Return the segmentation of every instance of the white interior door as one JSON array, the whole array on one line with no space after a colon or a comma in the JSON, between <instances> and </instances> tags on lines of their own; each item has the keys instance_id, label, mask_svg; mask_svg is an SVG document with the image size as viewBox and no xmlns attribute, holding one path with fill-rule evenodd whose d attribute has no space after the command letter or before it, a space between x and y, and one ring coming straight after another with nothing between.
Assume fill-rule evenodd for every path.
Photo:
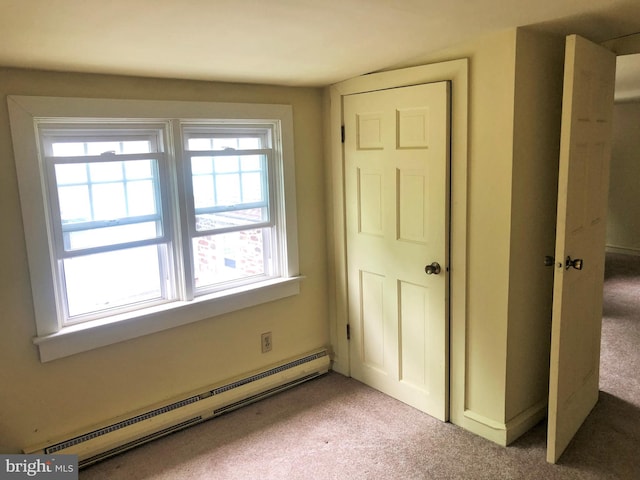
<instances>
[{"instance_id":1,"label":"white interior door","mask_svg":"<svg viewBox=\"0 0 640 480\"><path fill-rule=\"evenodd\" d=\"M615 54L578 36L567 36L566 47L558 196L558 209L556 237L554 291L549 396L547 461L556 462L596 403L599 391L599 371L606 222L615 67Z\"/></svg>"},{"instance_id":2,"label":"white interior door","mask_svg":"<svg viewBox=\"0 0 640 480\"><path fill-rule=\"evenodd\" d=\"M441 420L446 420L448 415L448 328L449 240L449 83L441 82L352 95L344 97L345 145L345 177L347 248L351 376Z\"/></svg>"}]
</instances>

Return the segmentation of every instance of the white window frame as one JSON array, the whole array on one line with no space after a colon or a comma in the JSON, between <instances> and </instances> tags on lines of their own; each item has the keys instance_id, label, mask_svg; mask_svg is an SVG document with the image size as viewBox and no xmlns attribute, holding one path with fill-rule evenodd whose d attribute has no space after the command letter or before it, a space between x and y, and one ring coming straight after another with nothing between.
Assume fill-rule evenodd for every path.
<instances>
[{"instance_id":1,"label":"white window frame","mask_svg":"<svg viewBox=\"0 0 640 480\"><path fill-rule=\"evenodd\" d=\"M218 123L208 126L202 123L186 122L181 122L180 126L182 138L185 144L182 150L184 157L182 161L185 178L189 179L185 184L186 190L187 224L182 226L189 235L189 242L197 237L260 228L269 227L272 232L267 242L272 246L273 261L267 263L277 268L273 273L269 267L262 276L280 277L279 267L275 264L281 264L282 253L277 249L278 243L274 235L275 231L282 231L287 228L283 223L284 215L277 215L267 221L252 225L251 224L225 229L215 229L215 232L199 232L196 227L196 209L193 201L191 159L198 156L209 157L240 156L248 153L266 156L268 175L266 189L269 195L266 200L268 211L280 212L285 199L276 193L283 190L279 184L282 177L281 162L274 161L275 148L272 144L265 145L260 149L247 151L243 150L187 150L187 138L192 138L196 133L216 131L218 134L223 131L236 135L239 129L243 129L244 133L253 130L254 125L229 125L221 128ZM203 293L213 292L227 288L224 283L198 289L192 284L186 286L188 298L191 298ZM279 138L279 129L256 125L254 129L266 137L263 141ZM229 281L230 284L246 282L245 280ZM183 249L188 250L192 246L185 243ZM191 279L195 275L186 275ZM217 173L213 172L214 178ZM268 130L270 134L266 136Z\"/></svg>"},{"instance_id":2,"label":"white window frame","mask_svg":"<svg viewBox=\"0 0 640 480\"><path fill-rule=\"evenodd\" d=\"M61 263L64 259L79 257L89 254L109 252L118 249L113 245L102 245L67 250L64 246L64 225L58 220L61 216L55 171L55 165L75 163L110 162L124 162L138 159L155 161L158 175L156 187L159 203L157 216L163 227L163 234L150 239L122 242L120 248L129 248L141 246L154 246L163 248L165 257L159 265L160 273L159 285L162 293L160 298L144 301L144 305L149 306L173 301L177 296L174 280L178 274L172 260L175 253L173 227L174 223L171 206L171 199L175 196L171 191L169 179L171 166L163 145L168 144L167 135L170 131L168 121L152 125L135 122L125 124L109 122L90 122L83 118L80 122L36 122L40 137L41 159L41 168L47 177L48 205L51 224L49 243L54 246L50 253L52 258L51 264L59 291L56 296L59 329L71 325L128 311L141 310L141 306L134 304L125 304L109 310L88 312L73 317L69 314L64 285L64 276ZM96 156L78 156L66 157L54 156L50 146L64 139L78 142L93 141L112 137L117 132L127 132L116 135L119 139L130 137L154 139L154 144L161 149L144 154L123 154L113 155L106 153Z\"/></svg>"},{"instance_id":3,"label":"white window frame","mask_svg":"<svg viewBox=\"0 0 640 480\"><path fill-rule=\"evenodd\" d=\"M36 337L32 340L39 350L41 362L45 362L145 335L298 294L302 277L299 273L293 139L293 118L291 105L97 99L49 97L8 96L8 104L30 273L36 325ZM282 185L276 193L284 214L279 225L283 241L279 245L281 271L278 277L159 305L63 327L58 319L55 290L57 286L52 262L54 245L50 236L52 223L45 198L47 178L41 160L37 128L38 122L62 121L66 118L106 119L123 123L134 120L149 123L172 122L174 130L180 128L180 122L199 124L215 121L217 125L271 121L280 132L274 138L275 165ZM181 198L173 213L177 219L175 237L176 242L190 242L186 221L187 217L184 169L176 168L172 187ZM176 156L184 154L180 145L173 145Z\"/></svg>"}]
</instances>

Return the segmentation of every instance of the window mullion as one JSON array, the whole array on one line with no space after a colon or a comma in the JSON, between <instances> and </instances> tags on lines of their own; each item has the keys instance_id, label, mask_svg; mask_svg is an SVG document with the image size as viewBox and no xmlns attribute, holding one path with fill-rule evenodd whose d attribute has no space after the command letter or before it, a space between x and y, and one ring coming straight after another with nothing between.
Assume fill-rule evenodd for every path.
<instances>
[{"instance_id":1,"label":"window mullion","mask_svg":"<svg viewBox=\"0 0 640 480\"><path fill-rule=\"evenodd\" d=\"M61 216L60 202L59 202L54 164L45 160L45 169L47 181L49 212L49 224L53 234L53 247L55 254L56 260L62 258L65 248L65 233L62 228L62 225L60 220ZM58 270L57 262L53 262L57 264L54 269Z\"/></svg>"},{"instance_id":2,"label":"window mullion","mask_svg":"<svg viewBox=\"0 0 640 480\"><path fill-rule=\"evenodd\" d=\"M87 183L87 187L89 199L89 206L90 210L91 220L95 219L94 198L93 186L94 184L92 179L90 162L89 164L87 161L86 165ZM57 184L56 186L56 197L57 195ZM55 179L55 174L54 177Z\"/></svg>"},{"instance_id":3,"label":"window mullion","mask_svg":"<svg viewBox=\"0 0 640 480\"><path fill-rule=\"evenodd\" d=\"M195 209L195 214L218 213L229 212L245 210L249 209L262 208L268 207L269 205L268 201L263 201L259 202L241 203L228 206L199 207Z\"/></svg>"},{"instance_id":4,"label":"window mullion","mask_svg":"<svg viewBox=\"0 0 640 480\"><path fill-rule=\"evenodd\" d=\"M58 164L77 163L94 163L123 162L139 160L154 160L158 161L166 155L161 152L149 152L147 153L119 154L107 153L99 155L88 155L66 156L46 156L44 161L51 161Z\"/></svg>"},{"instance_id":5,"label":"window mullion","mask_svg":"<svg viewBox=\"0 0 640 480\"><path fill-rule=\"evenodd\" d=\"M174 185L175 174L174 169L175 159L173 153L173 141L171 137L171 121L164 121L157 144L157 169L155 173L158 178L156 189L156 210L160 212L162 220L162 243L158 243L157 252L162 295L169 300L182 299L180 288L181 283L180 276L179 247L180 243L177 238L180 228L178 224L180 214L175 207L177 194Z\"/></svg>"},{"instance_id":6,"label":"window mullion","mask_svg":"<svg viewBox=\"0 0 640 480\"><path fill-rule=\"evenodd\" d=\"M126 172L125 162L121 162L121 169L123 182L125 209L126 214L128 218L130 213L129 196L129 181L127 177Z\"/></svg>"},{"instance_id":7,"label":"window mullion","mask_svg":"<svg viewBox=\"0 0 640 480\"><path fill-rule=\"evenodd\" d=\"M270 257L270 264L278 271L272 272L275 276L284 274L284 264L283 266L284 253L281 248L281 239L284 239L285 225L284 203L282 197L283 193L282 182L282 173L277 167L274 156L271 152L267 157L266 164L267 173L264 183L264 188L268 190L269 214L269 222L276 227L269 230L269 239L265 242L264 255Z\"/></svg>"},{"instance_id":8,"label":"window mullion","mask_svg":"<svg viewBox=\"0 0 640 480\"><path fill-rule=\"evenodd\" d=\"M271 222L265 222L261 223L249 224L213 229L211 230L197 231L193 233L193 238L223 234L251 230L274 227L274 224Z\"/></svg>"},{"instance_id":9,"label":"window mullion","mask_svg":"<svg viewBox=\"0 0 640 480\"><path fill-rule=\"evenodd\" d=\"M274 150L270 148L252 149L246 149L238 150L229 148L224 150L189 150L185 149L185 155L192 157L217 157L236 156L240 157L247 156L271 155Z\"/></svg>"},{"instance_id":10,"label":"window mullion","mask_svg":"<svg viewBox=\"0 0 640 480\"><path fill-rule=\"evenodd\" d=\"M187 301L193 300L195 295L194 270L191 237L191 232L195 230L195 218L191 177L191 169L189 157L185 154L184 147L183 131L179 120L172 120L171 125L171 135L175 162L172 166L176 180L174 186L176 194L174 198L174 211L177 216L176 225L179 226L175 239L180 246L178 263L180 272L179 279L180 299Z\"/></svg>"},{"instance_id":11,"label":"window mullion","mask_svg":"<svg viewBox=\"0 0 640 480\"><path fill-rule=\"evenodd\" d=\"M214 158L212 158L211 161L211 166L212 170L211 179L213 191L213 198L214 204L218 205L218 192L217 183L218 175L215 168L216 167Z\"/></svg>"},{"instance_id":12,"label":"window mullion","mask_svg":"<svg viewBox=\"0 0 640 480\"><path fill-rule=\"evenodd\" d=\"M105 246L100 246L74 250L70 251L63 251L59 253L58 259L65 259L89 255L123 250L152 245L159 245L167 242L162 238L154 238L152 239L141 240L135 241L125 242L118 244L112 244Z\"/></svg>"},{"instance_id":13,"label":"window mullion","mask_svg":"<svg viewBox=\"0 0 640 480\"><path fill-rule=\"evenodd\" d=\"M83 231L115 226L130 225L155 221L165 222L163 215L159 212L158 214L142 215L136 216L134 217L130 216L109 220L97 220L78 223L72 223L61 226L64 233ZM161 239L167 236L165 233L152 238Z\"/></svg>"}]
</instances>

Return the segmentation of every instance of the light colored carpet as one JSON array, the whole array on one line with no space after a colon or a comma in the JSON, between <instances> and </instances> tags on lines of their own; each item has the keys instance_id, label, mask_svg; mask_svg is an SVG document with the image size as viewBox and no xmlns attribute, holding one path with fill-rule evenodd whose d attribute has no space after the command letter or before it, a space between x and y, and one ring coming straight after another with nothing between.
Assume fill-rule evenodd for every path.
<instances>
[{"instance_id":1,"label":"light colored carpet","mask_svg":"<svg viewBox=\"0 0 640 480\"><path fill-rule=\"evenodd\" d=\"M546 464L546 423L541 423L509 447L501 447L450 424L440 422L352 379L332 373L270 398L115 457L81 471L80 480L191 479L465 479L640 479L640 258L609 255L607 261L603 338L601 393L599 402L557 465Z\"/></svg>"}]
</instances>

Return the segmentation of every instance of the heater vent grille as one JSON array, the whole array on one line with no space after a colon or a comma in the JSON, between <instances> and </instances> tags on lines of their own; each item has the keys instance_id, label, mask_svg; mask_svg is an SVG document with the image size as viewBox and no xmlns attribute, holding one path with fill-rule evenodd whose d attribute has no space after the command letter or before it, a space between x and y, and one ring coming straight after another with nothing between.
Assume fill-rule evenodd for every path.
<instances>
[{"instance_id":1,"label":"heater vent grille","mask_svg":"<svg viewBox=\"0 0 640 480\"><path fill-rule=\"evenodd\" d=\"M314 360L326 356L328 352L322 351L302 358L257 374L229 384L220 387L210 391L210 395L218 395L227 391L273 375Z\"/></svg>"},{"instance_id":2,"label":"heater vent grille","mask_svg":"<svg viewBox=\"0 0 640 480\"><path fill-rule=\"evenodd\" d=\"M218 416L220 415L249 404L299 384L317 377L321 375L320 373L314 373L276 387L267 390L258 394L251 396L239 401L214 410L214 416Z\"/></svg>"},{"instance_id":3,"label":"heater vent grille","mask_svg":"<svg viewBox=\"0 0 640 480\"><path fill-rule=\"evenodd\" d=\"M174 410L201 400L199 396L194 396L145 413L108 426L88 433L51 446L45 449L45 453L50 454L112 432L140 422Z\"/></svg>"},{"instance_id":4,"label":"heater vent grille","mask_svg":"<svg viewBox=\"0 0 640 480\"><path fill-rule=\"evenodd\" d=\"M200 416L180 423L149 435L144 436L115 448L109 450L83 460L79 462L79 467L82 468L112 456L148 442L169 434L196 424L202 421L202 417Z\"/></svg>"},{"instance_id":5,"label":"heater vent grille","mask_svg":"<svg viewBox=\"0 0 640 480\"><path fill-rule=\"evenodd\" d=\"M199 411L194 418L180 422L161 430L141 436L123 444L80 460L81 466L90 464L156 438L186 427L193 424L238 408L326 373L329 363L327 350L323 350L233 382L169 404L72 438L38 449L24 449L28 453L34 453L39 451L45 454L53 454L104 436L139 423L171 412L203 400L202 408L195 407ZM270 380L272 387L265 386L264 390L234 402L207 411L207 404L210 398L252 383L272 376ZM296 379L282 383L285 377L279 374L291 369L304 370L302 366L310 362L315 362L312 367ZM309 373L310 369L318 369Z\"/></svg>"}]
</instances>

